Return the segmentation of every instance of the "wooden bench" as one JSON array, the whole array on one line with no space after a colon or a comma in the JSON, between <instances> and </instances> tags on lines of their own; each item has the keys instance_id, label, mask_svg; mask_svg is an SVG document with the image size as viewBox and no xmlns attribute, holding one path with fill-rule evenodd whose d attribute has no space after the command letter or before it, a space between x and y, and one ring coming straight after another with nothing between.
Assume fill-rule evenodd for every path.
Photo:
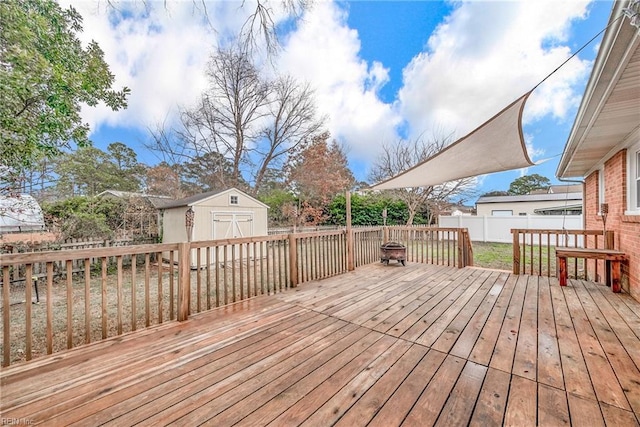
<instances>
[{"instance_id":1,"label":"wooden bench","mask_svg":"<svg viewBox=\"0 0 640 427\"><path fill-rule=\"evenodd\" d=\"M626 261L627 257L625 253L620 251L607 249L597 249L557 247L556 254L560 286L567 286L567 258L577 258L601 260L605 260L606 281L606 285L611 287L613 292L617 293L621 291L621 262Z\"/></svg>"}]
</instances>

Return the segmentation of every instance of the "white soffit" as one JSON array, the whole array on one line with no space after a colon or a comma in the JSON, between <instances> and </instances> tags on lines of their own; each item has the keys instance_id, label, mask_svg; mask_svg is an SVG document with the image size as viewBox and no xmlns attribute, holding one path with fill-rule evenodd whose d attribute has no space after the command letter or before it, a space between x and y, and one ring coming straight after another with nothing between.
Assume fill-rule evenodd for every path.
<instances>
[{"instance_id":1,"label":"white soffit","mask_svg":"<svg viewBox=\"0 0 640 427\"><path fill-rule=\"evenodd\" d=\"M400 174L371 187L375 190L430 186L436 185L455 180L484 174L528 167L533 165L527 153L522 133L521 121L523 108L527 99L531 92L528 92L486 122L464 137L458 140L428 159Z\"/></svg>"},{"instance_id":2,"label":"white soffit","mask_svg":"<svg viewBox=\"0 0 640 427\"><path fill-rule=\"evenodd\" d=\"M608 26L598 51L594 66L564 151L555 174L560 178L585 177L601 163L607 160L607 156L612 150L625 148L620 144L640 126L640 31L630 23L627 17L622 16L625 8L631 3L625 1L616 1L613 5Z\"/></svg>"}]
</instances>

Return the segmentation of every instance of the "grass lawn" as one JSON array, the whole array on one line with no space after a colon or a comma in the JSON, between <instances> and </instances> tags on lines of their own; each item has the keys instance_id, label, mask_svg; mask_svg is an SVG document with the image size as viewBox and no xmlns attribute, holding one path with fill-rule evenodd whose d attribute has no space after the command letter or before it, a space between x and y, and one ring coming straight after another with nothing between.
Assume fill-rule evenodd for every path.
<instances>
[{"instance_id":1,"label":"grass lawn","mask_svg":"<svg viewBox=\"0 0 640 427\"><path fill-rule=\"evenodd\" d=\"M478 267L507 270L511 272L513 264L513 253L512 244L508 243L478 242L472 242L474 265Z\"/></svg>"}]
</instances>

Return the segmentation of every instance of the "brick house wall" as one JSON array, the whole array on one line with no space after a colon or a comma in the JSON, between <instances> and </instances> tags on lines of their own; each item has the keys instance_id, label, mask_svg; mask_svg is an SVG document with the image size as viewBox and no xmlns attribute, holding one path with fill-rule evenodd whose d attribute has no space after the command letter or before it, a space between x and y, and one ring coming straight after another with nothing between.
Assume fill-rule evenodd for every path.
<instances>
[{"instance_id":1,"label":"brick house wall","mask_svg":"<svg viewBox=\"0 0 640 427\"><path fill-rule=\"evenodd\" d=\"M640 216L624 214L627 208L627 150L620 150L604 163L604 201L608 204L609 212L607 216L606 229L615 231L615 249L623 251L629 256L630 260L623 268L622 288L640 302ZM595 171L585 179L584 207L585 229L603 229L603 222L602 217L599 213L599 171ZM590 266L588 272L590 277L595 277L595 266ZM605 270L601 261L598 270L600 275Z\"/></svg>"}]
</instances>

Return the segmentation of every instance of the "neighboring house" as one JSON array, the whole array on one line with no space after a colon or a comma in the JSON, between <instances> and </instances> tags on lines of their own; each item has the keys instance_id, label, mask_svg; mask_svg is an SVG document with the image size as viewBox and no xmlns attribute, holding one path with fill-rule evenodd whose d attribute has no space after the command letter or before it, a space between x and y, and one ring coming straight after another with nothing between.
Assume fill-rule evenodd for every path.
<instances>
[{"instance_id":1,"label":"neighboring house","mask_svg":"<svg viewBox=\"0 0 640 427\"><path fill-rule=\"evenodd\" d=\"M631 24L627 16L620 18L629 2L618 1L614 3L607 30L603 39L575 121L556 174L561 178L574 177L583 178L585 183L584 216L586 229L603 229L602 204L607 204L606 229L615 231L615 249L623 251L629 256L629 262L623 269L623 286L635 299L640 301L640 30Z\"/></svg>"},{"instance_id":2,"label":"neighboring house","mask_svg":"<svg viewBox=\"0 0 640 427\"><path fill-rule=\"evenodd\" d=\"M514 216L537 215L578 215L582 213L582 192L573 192L571 193L556 193L534 194L507 196L488 196L480 197L476 203L477 216Z\"/></svg>"},{"instance_id":3,"label":"neighboring house","mask_svg":"<svg viewBox=\"0 0 640 427\"><path fill-rule=\"evenodd\" d=\"M470 216L474 214L475 210L473 206L467 206L459 204L454 203L450 203L440 209L439 215L446 216Z\"/></svg>"},{"instance_id":4,"label":"neighboring house","mask_svg":"<svg viewBox=\"0 0 640 427\"><path fill-rule=\"evenodd\" d=\"M528 193L531 194L561 194L582 192L582 184L572 184L568 185L552 185L544 189L534 190Z\"/></svg>"},{"instance_id":5,"label":"neighboring house","mask_svg":"<svg viewBox=\"0 0 640 427\"><path fill-rule=\"evenodd\" d=\"M14 197L0 196L0 234L23 232L43 231L45 227L43 211L38 203L31 195L24 194Z\"/></svg>"}]
</instances>

